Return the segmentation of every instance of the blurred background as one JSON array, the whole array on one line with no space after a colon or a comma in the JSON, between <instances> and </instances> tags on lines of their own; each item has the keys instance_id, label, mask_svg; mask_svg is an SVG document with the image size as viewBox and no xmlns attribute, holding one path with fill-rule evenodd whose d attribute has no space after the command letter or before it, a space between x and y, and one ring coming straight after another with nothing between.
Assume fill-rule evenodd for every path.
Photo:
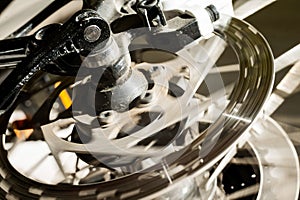
<instances>
[{"instance_id":1,"label":"blurred background","mask_svg":"<svg viewBox=\"0 0 300 200\"><path fill-rule=\"evenodd\" d=\"M267 39L272 49L275 59L281 55L293 47L300 43L300 15L299 11L300 7L300 0L279 0L270 5L261 11L245 19L250 23L254 25ZM298 88L295 93L286 98L284 103L280 107L272 116L276 121L278 121L289 134L290 137L296 146L299 154L300 136L300 88ZM286 73L289 71L290 67L289 67L276 74L276 78L275 85L276 86Z\"/></svg>"}]
</instances>

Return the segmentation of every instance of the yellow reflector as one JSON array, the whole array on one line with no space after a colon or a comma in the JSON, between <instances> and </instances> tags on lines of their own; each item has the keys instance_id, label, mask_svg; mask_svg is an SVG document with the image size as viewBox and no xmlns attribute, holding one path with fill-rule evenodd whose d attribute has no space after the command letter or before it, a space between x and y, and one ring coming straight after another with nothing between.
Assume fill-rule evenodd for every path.
<instances>
[{"instance_id":1,"label":"yellow reflector","mask_svg":"<svg viewBox=\"0 0 300 200\"><path fill-rule=\"evenodd\" d=\"M28 139L33 132L35 130L31 129L27 129L23 130L14 129L13 128L14 132L19 139Z\"/></svg>"},{"instance_id":2,"label":"yellow reflector","mask_svg":"<svg viewBox=\"0 0 300 200\"><path fill-rule=\"evenodd\" d=\"M59 95L59 97L62 103L66 110L67 109L72 105L72 100L70 96L67 91L68 90L63 90ZM57 88L61 83L62 82L57 82L54 87Z\"/></svg>"}]
</instances>

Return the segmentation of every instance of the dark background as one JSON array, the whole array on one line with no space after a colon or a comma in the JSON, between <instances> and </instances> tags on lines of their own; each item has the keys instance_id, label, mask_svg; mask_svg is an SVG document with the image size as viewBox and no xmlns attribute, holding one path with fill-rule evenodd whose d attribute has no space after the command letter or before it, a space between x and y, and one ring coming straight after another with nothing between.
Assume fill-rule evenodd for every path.
<instances>
[{"instance_id":1,"label":"dark background","mask_svg":"<svg viewBox=\"0 0 300 200\"><path fill-rule=\"evenodd\" d=\"M269 43L273 52L275 58L281 55L293 47L300 43L300 0L280 0L271 4L258 12L247 18L245 20L254 26L258 30L263 34ZM287 125L300 128L300 92L298 92L288 97L284 103L276 112L272 117L276 119L277 121ZM232 56L232 53L226 51L223 57L224 64L233 64L235 61ZM275 87L282 78L289 71L290 67L289 67L276 74ZM228 78L234 78L238 75L233 73L233 74L224 75ZM300 139L300 133L299 136Z\"/></svg>"},{"instance_id":2,"label":"dark background","mask_svg":"<svg viewBox=\"0 0 300 200\"><path fill-rule=\"evenodd\" d=\"M279 56L291 48L295 46L300 43L300 0L282 0L274 3L265 8L262 12L259 12L248 18L246 20L252 24L263 34L264 34L270 45L272 49L275 58ZM273 116L277 121L285 123L290 125L295 126L300 128L300 92L294 94L287 98L283 105L281 106ZM288 70L288 68L277 74L276 79L276 85L280 81L282 77Z\"/></svg>"},{"instance_id":3,"label":"dark background","mask_svg":"<svg viewBox=\"0 0 300 200\"><path fill-rule=\"evenodd\" d=\"M275 57L279 56L286 51L300 42L300 0L279 0L260 11L249 17L245 19L257 28L267 39L273 51Z\"/></svg>"}]
</instances>

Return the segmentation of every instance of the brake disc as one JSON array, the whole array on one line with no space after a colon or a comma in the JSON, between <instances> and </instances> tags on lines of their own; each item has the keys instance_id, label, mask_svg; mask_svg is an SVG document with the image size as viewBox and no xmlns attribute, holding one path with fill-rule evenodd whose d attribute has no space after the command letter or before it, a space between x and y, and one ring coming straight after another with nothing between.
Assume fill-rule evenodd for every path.
<instances>
[{"instance_id":1,"label":"brake disc","mask_svg":"<svg viewBox=\"0 0 300 200\"><path fill-rule=\"evenodd\" d=\"M130 198L154 198L176 187L183 179L199 177L221 160L230 150L238 144L258 114L270 92L274 76L272 53L263 37L250 25L234 18L228 19L222 15L223 21L216 25L215 34L229 44L234 50L240 62L240 73L239 80L229 98L225 109L221 109L219 117L206 128L194 134L195 138L189 138L180 143L180 136L190 137L191 132L185 132L188 128L199 129L201 119L212 103L217 104L217 100L212 98L200 98L196 93L213 64L209 59L199 60L202 56L194 57L185 49L175 53L175 58L159 63L141 62L131 69L136 78L147 85L140 86L147 89L127 112L105 111L94 117L80 113L73 118L67 118L45 124L42 128L44 138L57 165L63 176L63 180L69 180L69 175L64 168L64 163L60 154L66 152L77 153L74 155L91 155L103 165L93 165L86 160L86 166L92 166L86 174L90 175L93 170L103 174L110 174L103 169L109 169L118 178L104 178L99 183L91 182L91 185L71 185L65 184L51 185L43 184L27 178L27 174L21 174L13 168L7 158L7 150L1 145L1 175L3 179L1 187L6 193L6 198L15 198L21 195L23 199L44 198L68 199L81 198L92 199L117 198L121 199ZM77 123L81 125L78 127L82 129L88 125L93 125L86 141L86 135L78 135L81 139L80 143L68 138L64 139L57 135L57 130L64 130ZM89 77L79 76L72 85L73 90L89 82ZM58 97L63 89L71 84L67 84L56 90L54 97ZM120 167L125 168L126 176L120 175L118 171ZM0 127L8 127L4 119ZM73 111L78 112L78 107L72 107ZM57 98L52 98L52 106ZM6 117L13 113L12 109ZM143 77L143 76L148 78L147 83ZM137 169L130 169L133 165ZM200 52L204 50L198 47ZM137 167L139 163L143 167ZM20 182L25 183L19 186Z\"/></svg>"}]
</instances>

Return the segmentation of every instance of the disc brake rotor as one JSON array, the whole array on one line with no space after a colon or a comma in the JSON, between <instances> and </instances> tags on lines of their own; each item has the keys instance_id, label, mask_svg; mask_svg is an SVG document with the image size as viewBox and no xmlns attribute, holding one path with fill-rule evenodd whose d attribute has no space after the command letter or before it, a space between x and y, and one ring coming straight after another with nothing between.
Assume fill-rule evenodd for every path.
<instances>
[{"instance_id":1,"label":"disc brake rotor","mask_svg":"<svg viewBox=\"0 0 300 200\"><path fill-rule=\"evenodd\" d=\"M148 63L144 62L136 65L132 71L136 80L144 76L148 78L146 85L140 86L148 89L136 99L134 106L125 112L105 111L94 117L80 113L73 118L68 116L53 122L49 120L42 126L41 130L43 137L49 148L49 153L55 161L65 180L70 176L65 170L61 155L66 152L75 154L81 158L87 155L100 162L81 177L83 179L96 171L101 174L102 179L95 182L91 185L85 185L60 184L59 186L43 184L26 178L14 169L9 162L7 156L7 150L1 145L0 165L2 180L0 186L12 197L21 195L26 199L45 199L49 198L62 199L71 199L78 198L93 199L116 198L120 199L145 197L154 198L174 188L184 179L192 179L201 176L223 158L233 147L237 145L259 113L270 92L274 77L273 62L273 56L267 43L261 35L251 25L234 18L229 19L225 16L221 16L224 21L217 24L215 34L227 42L235 52L240 62L240 73L238 81L231 94L227 105L214 122L199 132L199 127L201 119L212 103L217 104L217 98L200 98L196 93L214 63L210 60L196 60L186 48L176 53L177 58L161 63ZM73 90L89 82L88 77L80 78L71 86ZM72 139L59 137L58 131L68 129ZM82 133L90 132L87 137L79 132L73 135L73 125L78 123ZM189 127L198 130L194 137L187 138L192 132L186 132ZM8 119L1 118L1 127L8 127L7 123ZM55 94L57 98L68 83ZM88 161L90 157L84 161L87 167L93 165ZM80 137L80 142L73 142L76 135ZM80 111L77 106L72 106L73 111ZM7 138L3 137L0 142L4 143ZM179 142L184 135L184 142ZM137 169L129 169L133 165ZM142 167L136 167L138 162ZM119 170L123 167L128 169Z\"/></svg>"}]
</instances>

